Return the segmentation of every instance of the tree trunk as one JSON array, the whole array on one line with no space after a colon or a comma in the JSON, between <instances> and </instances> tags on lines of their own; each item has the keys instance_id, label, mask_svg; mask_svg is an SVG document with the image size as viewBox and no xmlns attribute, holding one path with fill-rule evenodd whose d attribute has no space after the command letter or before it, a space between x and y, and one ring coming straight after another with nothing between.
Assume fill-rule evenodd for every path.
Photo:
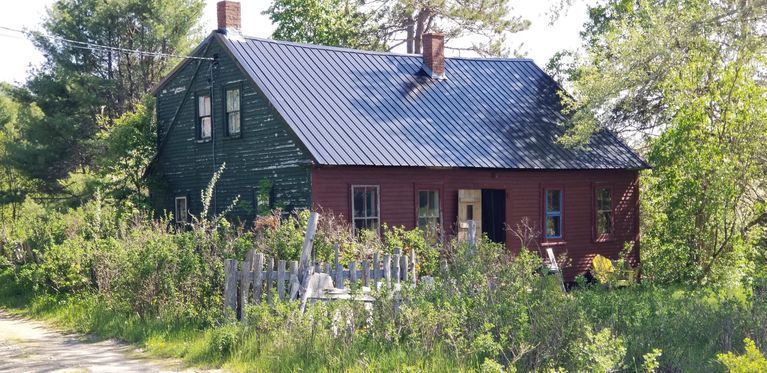
<instances>
[{"instance_id":1,"label":"tree trunk","mask_svg":"<svg viewBox=\"0 0 767 373\"><path fill-rule=\"evenodd\" d=\"M418 54L422 53L421 46L422 48L422 37L424 33L428 31L427 28L427 23L431 15L431 9L425 8L419 11L416 18L415 36L414 47L414 53Z\"/></svg>"},{"instance_id":2,"label":"tree trunk","mask_svg":"<svg viewBox=\"0 0 767 373\"><path fill-rule=\"evenodd\" d=\"M414 53L414 40L415 42L414 35L414 24L411 19L411 21L407 26L407 30L406 43L407 53L410 54Z\"/></svg>"}]
</instances>

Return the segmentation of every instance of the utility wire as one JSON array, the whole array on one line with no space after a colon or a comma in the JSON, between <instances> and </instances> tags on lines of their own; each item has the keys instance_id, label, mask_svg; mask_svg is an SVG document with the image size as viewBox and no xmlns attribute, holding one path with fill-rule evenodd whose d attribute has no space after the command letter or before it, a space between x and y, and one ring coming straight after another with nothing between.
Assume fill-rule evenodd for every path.
<instances>
[{"instance_id":1,"label":"utility wire","mask_svg":"<svg viewBox=\"0 0 767 373\"><path fill-rule=\"evenodd\" d=\"M165 57L185 59L214 61L214 58L205 57L187 56L156 52L144 51L136 49L131 49L109 46L88 42L77 41L53 35L41 35L45 38L57 40L66 44L72 48L95 51L102 50L149 56L158 57ZM27 34L25 31L2 26L0 26L0 29L23 34ZM6 37L11 35L2 35Z\"/></svg>"}]
</instances>

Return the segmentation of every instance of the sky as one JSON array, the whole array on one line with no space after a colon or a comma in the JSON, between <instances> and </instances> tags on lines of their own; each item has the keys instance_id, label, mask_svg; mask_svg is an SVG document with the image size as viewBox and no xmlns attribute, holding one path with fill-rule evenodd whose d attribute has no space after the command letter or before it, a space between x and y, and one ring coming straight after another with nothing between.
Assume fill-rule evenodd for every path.
<instances>
[{"instance_id":1,"label":"sky","mask_svg":"<svg viewBox=\"0 0 767 373\"><path fill-rule=\"evenodd\" d=\"M559 50L579 48L580 42L579 33L587 19L587 1L577 1L554 25L550 25L548 12L552 5L562 0L512 0L512 13L532 21L529 30L511 35L512 46L522 45L521 51L541 66L545 66L551 56ZM0 48L5 51L13 51L0 58L0 81L20 84L26 79L29 69L42 63L43 57L23 35L0 29ZM11 6L5 5L0 13L0 26L16 29L37 29L49 6L55 0L24 0L12 2ZM241 0L243 34L259 37L269 37L274 28L267 16L260 14L268 7L270 0ZM203 17L204 29L213 30L216 26L216 4L218 0L207 0ZM459 52L447 50L447 56L455 55Z\"/></svg>"}]
</instances>

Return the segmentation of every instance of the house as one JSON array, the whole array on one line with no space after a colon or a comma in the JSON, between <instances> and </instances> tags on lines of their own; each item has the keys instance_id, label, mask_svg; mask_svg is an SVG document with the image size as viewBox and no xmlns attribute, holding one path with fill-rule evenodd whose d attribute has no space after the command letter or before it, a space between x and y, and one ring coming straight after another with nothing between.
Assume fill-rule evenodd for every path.
<instances>
[{"instance_id":1,"label":"house","mask_svg":"<svg viewBox=\"0 0 767 373\"><path fill-rule=\"evenodd\" d=\"M568 277L587 269L594 254L616 258L627 243L638 261L639 215L639 171L649 166L615 135L605 130L595 135L584 149L567 149L555 141L563 132L558 85L531 60L515 58L445 58L442 34L423 35L423 55L381 53L253 38L240 34L240 3L224 0L218 3L218 29L210 34L192 54L197 58L184 60L155 89L158 125L158 153L150 169L155 181L151 195L158 210L173 211L181 221L201 209L200 192L223 163L227 168L219 181L211 209L222 211L237 195L241 198L235 213L247 221L268 207L299 208L319 207L344 216L357 229L378 229L383 223L408 227L440 225L449 234L464 234L470 219L491 239L503 243L511 250L519 250L520 242L512 229L525 220L540 234L534 243L568 255L573 265Z\"/></svg>"}]
</instances>

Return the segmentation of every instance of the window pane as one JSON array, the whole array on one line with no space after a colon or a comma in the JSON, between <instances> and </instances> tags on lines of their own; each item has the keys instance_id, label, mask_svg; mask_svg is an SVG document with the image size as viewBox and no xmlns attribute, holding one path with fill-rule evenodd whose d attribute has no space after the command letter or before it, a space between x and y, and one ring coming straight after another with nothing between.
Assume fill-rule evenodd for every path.
<instances>
[{"instance_id":1,"label":"window pane","mask_svg":"<svg viewBox=\"0 0 767 373\"><path fill-rule=\"evenodd\" d=\"M201 117L200 132L200 137L204 139L204 138L208 138L211 137L211 118L209 117L203 117L202 119Z\"/></svg>"},{"instance_id":2,"label":"window pane","mask_svg":"<svg viewBox=\"0 0 767 373\"><path fill-rule=\"evenodd\" d=\"M186 199L184 198L180 198L175 200L176 202L176 209L175 213L177 222L182 222L186 220L187 214Z\"/></svg>"},{"instance_id":3,"label":"window pane","mask_svg":"<svg viewBox=\"0 0 767 373\"><path fill-rule=\"evenodd\" d=\"M546 190L546 212L557 212L561 211L561 191L557 190Z\"/></svg>"},{"instance_id":4,"label":"window pane","mask_svg":"<svg viewBox=\"0 0 767 373\"><path fill-rule=\"evenodd\" d=\"M240 113L238 112L228 113L228 133L231 134L238 134L240 131Z\"/></svg>"},{"instance_id":5,"label":"window pane","mask_svg":"<svg viewBox=\"0 0 767 373\"><path fill-rule=\"evenodd\" d=\"M364 212L364 188L353 188L353 217L356 218L360 217L364 217L363 210Z\"/></svg>"},{"instance_id":6,"label":"window pane","mask_svg":"<svg viewBox=\"0 0 767 373\"><path fill-rule=\"evenodd\" d=\"M612 206L611 205L611 193L610 189L603 188L597 190L597 209L601 211L607 210L611 210Z\"/></svg>"},{"instance_id":7,"label":"window pane","mask_svg":"<svg viewBox=\"0 0 767 373\"><path fill-rule=\"evenodd\" d=\"M561 220L560 216L547 216L546 229L546 237L561 237Z\"/></svg>"},{"instance_id":8,"label":"window pane","mask_svg":"<svg viewBox=\"0 0 767 373\"><path fill-rule=\"evenodd\" d=\"M474 220L473 209L473 205L467 205L466 208L466 219L469 220Z\"/></svg>"},{"instance_id":9,"label":"window pane","mask_svg":"<svg viewBox=\"0 0 767 373\"><path fill-rule=\"evenodd\" d=\"M611 212L607 211L597 213L597 234L608 234L612 233Z\"/></svg>"},{"instance_id":10,"label":"window pane","mask_svg":"<svg viewBox=\"0 0 767 373\"><path fill-rule=\"evenodd\" d=\"M439 216L439 192L437 191L430 191L429 206L430 207L429 212L429 216L433 217L434 218L438 218Z\"/></svg>"},{"instance_id":11,"label":"window pane","mask_svg":"<svg viewBox=\"0 0 767 373\"><path fill-rule=\"evenodd\" d=\"M211 104L210 100L210 96L199 96L198 100L198 114L200 117L205 116L209 116L211 112L210 104Z\"/></svg>"},{"instance_id":12,"label":"window pane","mask_svg":"<svg viewBox=\"0 0 767 373\"><path fill-rule=\"evenodd\" d=\"M419 191L419 216L425 216L426 210L428 207L428 192L426 191Z\"/></svg>"},{"instance_id":13,"label":"window pane","mask_svg":"<svg viewBox=\"0 0 767 373\"><path fill-rule=\"evenodd\" d=\"M240 109L240 100L239 89L234 89L232 90L228 90L227 93L227 112L235 111L239 111Z\"/></svg>"},{"instance_id":14,"label":"window pane","mask_svg":"<svg viewBox=\"0 0 767 373\"><path fill-rule=\"evenodd\" d=\"M367 217L378 217L378 203L377 188L369 187L367 190Z\"/></svg>"}]
</instances>

